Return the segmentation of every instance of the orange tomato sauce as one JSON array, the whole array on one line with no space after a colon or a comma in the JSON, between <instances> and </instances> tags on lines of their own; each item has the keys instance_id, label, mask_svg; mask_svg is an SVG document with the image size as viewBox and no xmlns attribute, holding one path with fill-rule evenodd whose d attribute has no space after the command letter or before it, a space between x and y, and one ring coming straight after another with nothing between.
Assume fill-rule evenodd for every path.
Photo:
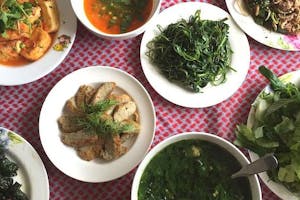
<instances>
[{"instance_id":1,"label":"orange tomato sauce","mask_svg":"<svg viewBox=\"0 0 300 200\"><path fill-rule=\"evenodd\" d=\"M110 20L111 20L114 14L110 13L112 15L106 14L110 11L103 13L105 14L100 14L106 6L105 4L98 0L84 0L84 7L85 13L87 17L91 23L93 25L99 30L105 33L112 34L121 34L120 21L118 21L113 25L110 24ZM148 0L147 3L146 7L143 9L142 14L142 19L138 19L138 17L133 15L133 19L125 32L129 32L143 25L148 19L151 13L153 5L153 0Z\"/></svg>"},{"instance_id":2,"label":"orange tomato sauce","mask_svg":"<svg viewBox=\"0 0 300 200\"><path fill-rule=\"evenodd\" d=\"M2 61L2 63L0 60L0 64L10 67L16 67L25 65L30 63L31 62L23 57L21 57L19 58L14 60L4 61L6 62Z\"/></svg>"},{"instance_id":3,"label":"orange tomato sauce","mask_svg":"<svg viewBox=\"0 0 300 200\"><path fill-rule=\"evenodd\" d=\"M19 58L12 60L7 61L3 62L5 61L0 61L0 64L4 65L8 67L19 67L29 64L33 62L34 62L36 61L31 61L21 56ZM56 38L57 33L50 33L50 35L52 39L52 43L49 48L45 54L49 51L54 42ZM43 54L42 58L44 56Z\"/></svg>"}]
</instances>

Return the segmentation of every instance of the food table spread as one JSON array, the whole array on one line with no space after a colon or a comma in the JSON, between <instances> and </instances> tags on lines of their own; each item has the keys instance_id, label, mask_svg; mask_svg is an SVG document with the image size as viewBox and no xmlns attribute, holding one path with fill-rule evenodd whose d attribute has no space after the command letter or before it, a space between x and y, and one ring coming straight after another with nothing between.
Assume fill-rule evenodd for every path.
<instances>
[{"instance_id":1,"label":"food table spread","mask_svg":"<svg viewBox=\"0 0 300 200\"><path fill-rule=\"evenodd\" d=\"M0 86L0 125L21 135L34 147L42 159L48 173L50 192L50 199L99 199L103 200L120 199L130 199L131 185L136 169L131 170L128 174L115 180L103 183L87 183L76 180L67 176L56 168L46 156L39 137L39 118L41 109L46 97L55 84L64 77L75 70L95 65L108 66L126 71L140 81L150 94L156 111L156 129L152 147L170 136L180 133L194 131L212 133L231 141L235 139L234 131L237 124L245 123L252 103L261 90L266 86L267 80L259 74L258 69L259 65L265 65L279 75L300 69L300 51L285 51L272 48L259 43L249 37L250 51L250 67L246 78L241 87L228 99L216 105L205 108L187 108L176 105L164 99L151 87L142 70L139 51L142 35L127 40L108 40L97 37L88 31L82 24L78 23L76 39L70 52L63 62L49 74L33 82L16 86ZM279 199L261 181L263 200ZM162 0L161 10L185 1L173 0ZM227 10L225 1L210 0L206 2Z\"/></svg>"}]
</instances>

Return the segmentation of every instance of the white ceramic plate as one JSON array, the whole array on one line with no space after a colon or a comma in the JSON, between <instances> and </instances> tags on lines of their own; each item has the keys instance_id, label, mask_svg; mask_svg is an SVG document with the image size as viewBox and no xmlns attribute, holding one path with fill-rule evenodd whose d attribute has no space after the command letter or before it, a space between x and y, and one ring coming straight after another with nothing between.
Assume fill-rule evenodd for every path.
<instances>
[{"instance_id":1,"label":"white ceramic plate","mask_svg":"<svg viewBox=\"0 0 300 200\"><path fill-rule=\"evenodd\" d=\"M14 162L19 166L19 170L17 172L17 176L13 179L18 182L22 185L21 190L27 195L30 200L49 200L49 186L47 173L42 161L38 154L32 146L23 138L19 135L7 129L0 127L0 143L6 143L6 147L8 150L6 154L7 157Z\"/></svg>"},{"instance_id":2,"label":"white ceramic plate","mask_svg":"<svg viewBox=\"0 0 300 200\"><path fill-rule=\"evenodd\" d=\"M256 24L254 20L251 15L247 13L246 9L241 9L241 6L238 6L238 2L241 0L225 0L227 5L227 7L231 15L235 21L241 28L247 34L255 40L267 46L274 48L283 50L298 51L300 50L300 35L296 36L290 36L275 32L269 30L260 25Z\"/></svg>"},{"instance_id":3,"label":"white ceramic plate","mask_svg":"<svg viewBox=\"0 0 300 200\"><path fill-rule=\"evenodd\" d=\"M208 107L219 103L230 97L241 85L247 74L250 63L250 53L249 44L246 36L235 24L227 12L217 7L210 4L198 2L190 2L186 3L180 3L167 9L160 13L156 19L148 28L144 34L141 44L140 55L142 67L146 77L154 89L163 97L173 103L185 107L195 108ZM225 22L230 25L229 36L229 40L231 47L234 51L231 65L237 72L228 72L226 82L220 85L216 86L209 85L202 89L202 93L196 93L189 91L178 85L171 82L161 74L158 68L151 63L145 54L147 51L147 43L153 39L159 33L157 25L160 25L164 28L170 24L175 23L181 19L187 19L199 9L201 10L201 19L220 20L226 17L229 19Z\"/></svg>"},{"instance_id":4,"label":"white ceramic plate","mask_svg":"<svg viewBox=\"0 0 300 200\"><path fill-rule=\"evenodd\" d=\"M155 111L150 96L141 84L132 76L120 70L111 67L95 66L78 70L68 75L57 83L50 92L44 102L40 115L39 128L41 141L45 151L52 163L65 174L76 179L87 182L105 182L115 179L124 175L134 168L141 161L151 145L155 131ZM66 146L61 142L60 135L60 131L56 120L61 116L65 103L70 97L74 96L80 85L87 84L98 84L102 82L115 82L117 86L125 90L135 101L139 110L141 129L139 134L135 141L127 153L115 160L108 162L97 159L90 161L85 161L79 158L74 148Z\"/></svg>"},{"instance_id":5,"label":"white ceramic plate","mask_svg":"<svg viewBox=\"0 0 300 200\"><path fill-rule=\"evenodd\" d=\"M283 185L270 180L270 179L266 172L258 174L262 180L272 192L276 194L279 197L284 200L299 200L300 196L296 196L298 195L292 193L288 190ZM285 83L291 82L296 84L296 85L300 86L300 70L292 72L291 72L284 75L280 77L280 81L281 80ZM251 128L253 125L255 118L255 108L256 107L252 106L249 114L247 122L247 126ZM251 161L256 161L259 157L258 155L250 151L249 152L249 153ZM259 101L260 101L259 94L253 104L254 105ZM271 87L267 86L264 91L269 92Z\"/></svg>"},{"instance_id":6,"label":"white ceramic plate","mask_svg":"<svg viewBox=\"0 0 300 200\"><path fill-rule=\"evenodd\" d=\"M64 59L68 54L74 42L76 34L77 24L77 20L75 16L71 7L70 1L64 0L56 0L59 9L60 25L59 31L56 34L55 39L52 45L48 51L43 57L36 61L22 66L13 67L11 66L0 65L0 72L1 76L0 81L0 85L4 85L8 86L25 84L36 80L46 75L56 68ZM63 35L70 36L70 44L62 51L55 51L52 46L58 43L58 37Z\"/></svg>"}]
</instances>

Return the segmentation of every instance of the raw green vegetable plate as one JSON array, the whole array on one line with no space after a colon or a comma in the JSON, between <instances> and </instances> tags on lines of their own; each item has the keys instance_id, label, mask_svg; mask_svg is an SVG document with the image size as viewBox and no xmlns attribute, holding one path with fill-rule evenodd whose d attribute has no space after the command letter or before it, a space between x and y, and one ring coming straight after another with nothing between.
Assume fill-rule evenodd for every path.
<instances>
[{"instance_id":1,"label":"raw green vegetable plate","mask_svg":"<svg viewBox=\"0 0 300 200\"><path fill-rule=\"evenodd\" d=\"M24 138L17 134L5 128L0 127L0 150L5 148L5 157L16 164L18 166L17 175L13 177L13 181L21 184L20 190L25 193L29 200L49 200L49 186L47 173L43 163L37 152L35 150Z\"/></svg>"},{"instance_id":2,"label":"raw green vegetable plate","mask_svg":"<svg viewBox=\"0 0 300 200\"><path fill-rule=\"evenodd\" d=\"M269 188L269 189L282 199L285 200L296 200L300 199L300 195L291 192L285 187L282 184L272 181L266 172L258 174L262 180ZM259 117L261 112L257 111L258 107L263 108L260 110L264 110L263 106L256 106L262 101L260 96L261 96L263 92L261 92L256 99L252 105L248 118L247 122L247 126L248 128L252 128L254 124ZM278 78L285 84L290 82L295 84L299 89L300 85L300 70L292 72L290 72ZM249 150L250 157L252 161L256 160L260 157L255 153ZM270 86L267 86L263 91L267 93L268 93L272 92ZM281 133L288 129L288 127L283 127L285 128L281 131L279 125L276 130L278 129ZM287 178L289 177L284 177Z\"/></svg>"},{"instance_id":3,"label":"raw green vegetable plate","mask_svg":"<svg viewBox=\"0 0 300 200\"><path fill-rule=\"evenodd\" d=\"M162 97L175 104L185 107L195 108L208 107L219 103L227 99L241 86L247 74L250 62L250 53L248 41L245 35L235 24L229 14L220 8L207 3L197 2L186 2L177 4L168 8L158 15L151 25L150 24L145 32L141 43L140 54L142 68L147 79L152 86ZM196 16L196 11L200 11L200 20L206 20L219 21L224 20L225 23L229 25L228 38L230 47L233 52L230 57L230 51L227 49L222 50L220 54L224 57L226 53L229 53L229 66L234 70L228 70L224 81L220 84L215 85L210 83L201 88L199 92L192 91L188 88L182 86L183 81L179 83L179 84L169 80L162 72L158 66L151 61L148 52L148 43L160 34L159 26L163 29L181 20L189 20L191 16ZM191 38L191 44L197 47L195 51L195 55L199 55L199 46L192 44L196 42L205 50L200 51L200 54L207 54L207 57L203 56L208 62L203 61L202 56L195 62L202 63L197 65L197 70L203 70L199 67L205 68L204 65L211 62L210 58L215 59L211 57L212 51L210 48L206 48L196 37L195 33ZM197 56L190 58L188 50L182 50L178 54L186 60L195 59ZM191 74L193 70L189 70L189 77L203 76ZM210 30L210 33L216 33L221 32L220 30ZM194 68L195 65L188 65L189 69ZM203 36L205 40L210 38ZM165 56L159 59L164 60ZM219 63L213 66L222 65ZM175 45L174 49L178 49L176 45ZM183 41L184 45L187 43ZM191 48L189 45L189 52ZM186 72L188 70L182 70Z\"/></svg>"}]
</instances>

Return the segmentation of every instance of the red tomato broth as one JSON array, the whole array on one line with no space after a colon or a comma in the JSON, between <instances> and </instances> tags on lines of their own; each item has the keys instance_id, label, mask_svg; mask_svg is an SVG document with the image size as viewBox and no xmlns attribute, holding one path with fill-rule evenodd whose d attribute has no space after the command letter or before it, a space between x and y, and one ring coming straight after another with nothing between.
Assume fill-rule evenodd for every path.
<instances>
[{"instance_id":1,"label":"red tomato broth","mask_svg":"<svg viewBox=\"0 0 300 200\"><path fill-rule=\"evenodd\" d=\"M102 8L106 5L98 0L84 0L84 7L85 13L88 19L91 23L93 25L99 30L105 33L112 34L121 34L120 21L113 25L110 25L110 20L111 20L113 16L108 14L98 14L100 13ZM138 28L142 26L148 19L151 13L153 5L153 0L148 0L147 3L146 7L143 9L142 14L142 19L137 19L139 18L135 15L128 28L125 32L129 32Z\"/></svg>"}]
</instances>

